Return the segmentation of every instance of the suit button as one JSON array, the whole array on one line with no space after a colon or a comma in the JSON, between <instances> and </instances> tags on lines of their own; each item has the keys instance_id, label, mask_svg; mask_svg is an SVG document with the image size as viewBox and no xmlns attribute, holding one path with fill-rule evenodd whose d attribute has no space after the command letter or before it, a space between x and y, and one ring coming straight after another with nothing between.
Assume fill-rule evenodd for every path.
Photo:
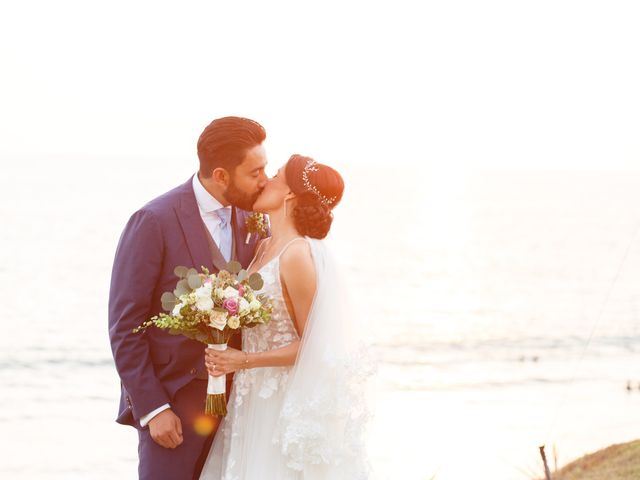
<instances>
[{"instance_id":1,"label":"suit button","mask_svg":"<svg viewBox=\"0 0 640 480\"><path fill-rule=\"evenodd\" d=\"M197 371L196 368L192 368L190 371L191 376L192 375L195 375Z\"/></svg>"}]
</instances>

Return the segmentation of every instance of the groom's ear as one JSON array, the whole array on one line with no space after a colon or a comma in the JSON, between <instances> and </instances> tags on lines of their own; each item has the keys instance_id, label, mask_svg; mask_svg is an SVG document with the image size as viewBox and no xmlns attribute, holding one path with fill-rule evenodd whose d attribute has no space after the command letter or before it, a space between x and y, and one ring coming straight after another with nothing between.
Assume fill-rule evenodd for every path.
<instances>
[{"instance_id":1,"label":"groom's ear","mask_svg":"<svg viewBox=\"0 0 640 480\"><path fill-rule=\"evenodd\" d=\"M230 180L230 176L226 169L222 168L215 168L212 173L212 177L215 182L225 187L228 187Z\"/></svg>"}]
</instances>

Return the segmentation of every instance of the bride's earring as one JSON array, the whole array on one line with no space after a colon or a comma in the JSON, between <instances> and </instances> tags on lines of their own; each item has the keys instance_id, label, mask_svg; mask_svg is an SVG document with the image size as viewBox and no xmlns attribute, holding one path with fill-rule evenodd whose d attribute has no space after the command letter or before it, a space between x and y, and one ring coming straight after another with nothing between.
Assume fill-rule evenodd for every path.
<instances>
[{"instance_id":1,"label":"bride's earring","mask_svg":"<svg viewBox=\"0 0 640 480\"><path fill-rule=\"evenodd\" d=\"M287 204L288 200L289 200L295 197L291 197L287 198L285 195L284 202L284 217L287 218ZM290 191L289 193L291 193Z\"/></svg>"}]
</instances>

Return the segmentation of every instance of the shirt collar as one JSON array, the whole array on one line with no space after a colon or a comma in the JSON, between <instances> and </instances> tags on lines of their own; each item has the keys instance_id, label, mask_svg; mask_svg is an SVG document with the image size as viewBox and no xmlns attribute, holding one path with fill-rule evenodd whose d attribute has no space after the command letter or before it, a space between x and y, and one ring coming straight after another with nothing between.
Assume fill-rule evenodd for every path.
<instances>
[{"instance_id":1,"label":"shirt collar","mask_svg":"<svg viewBox=\"0 0 640 480\"><path fill-rule=\"evenodd\" d=\"M204 187L198 177L198 172L193 177L192 183L196 201L201 212L202 213L209 213L214 212L220 208L224 208L222 204L209 193Z\"/></svg>"}]
</instances>

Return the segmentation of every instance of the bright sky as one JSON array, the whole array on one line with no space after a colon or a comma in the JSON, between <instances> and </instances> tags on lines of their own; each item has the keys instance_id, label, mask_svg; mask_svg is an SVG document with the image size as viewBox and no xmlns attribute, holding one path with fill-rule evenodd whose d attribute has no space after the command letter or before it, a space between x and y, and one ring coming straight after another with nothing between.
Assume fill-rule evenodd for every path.
<instances>
[{"instance_id":1,"label":"bright sky","mask_svg":"<svg viewBox=\"0 0 640 480\"><path fill-rule=\"evenodd\" d=\"M345 163L408 164L525 168L640 168L640 3L633 1L454 1L232 1L22 1L0 5L0 159L103 156L111 158L195 158L196 137L211 119L232 113L258 119L268 130L270 158L281 164L293 151Z\"/></svg>"}]
</instances>

